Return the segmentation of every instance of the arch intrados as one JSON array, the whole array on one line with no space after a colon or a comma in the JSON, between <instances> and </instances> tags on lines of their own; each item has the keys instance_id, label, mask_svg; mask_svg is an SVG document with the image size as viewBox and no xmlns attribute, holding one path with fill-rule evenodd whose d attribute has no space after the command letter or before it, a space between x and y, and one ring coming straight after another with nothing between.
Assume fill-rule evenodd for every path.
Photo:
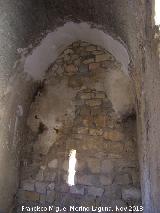
<instances>
[{"instance_id":1,"label":"arch intrados","mask_svg":"<svg viewBox=\"0 0 160 213\"><path fill-rule=\"evenodd\" d=\"M28 73L34 80L39 80L43 79L44 73L52 63L56 60L58 56L67 46L76 41L79 40L85 41L102 47L112 54L116 59L116 60L122 64L122 68L124 72L128 75L128 67L130 60L128 52L124 45L119 41L115 39L107 33L97 28L92 28L90 24L86 23L78 23L68 22L63 26L58 28L54 31L47 34L46 36L40 43L37 47L33 49L32 53L26 57L24 64L24 72Z\"/></svg>"}]
</instances>

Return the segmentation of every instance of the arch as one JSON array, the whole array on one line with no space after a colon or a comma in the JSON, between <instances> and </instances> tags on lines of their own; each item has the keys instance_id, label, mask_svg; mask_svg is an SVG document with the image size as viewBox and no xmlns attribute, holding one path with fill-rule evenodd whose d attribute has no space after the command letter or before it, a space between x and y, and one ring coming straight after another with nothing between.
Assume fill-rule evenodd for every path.
<instances>
[{"instance_id":1,"label":"arch","mask_svg":"<svg viewBox=\"0 0 160 213\"><path fill-rule=\"evenodd\" d=\"M49 67L51 63L53 63L61 52L70 44L75 41L80 40L92 43L93 44L98 45L102 47L112 54L122 65L124 71L128 76L128 66L130 62L129 55L126 48L124 46L121 41L116 40L107 33L99 29L99 25L97 28L92 28L91 24L85 23L78 23L68 22L63 26L58 28L54 31L47 34L47 35L41 42L33 51L25 60L24 65L24 72L28 73L34 80L38 80L42 79L45 71Z\"/></svg>"},{"instance_id":2,"label":"arch","mask_svg":"<svg viewBox=\"0 0 160 213\"><path fill-rule=\"evenodd\" d=\"M69 200L76 200L76 193L82 201L89 197L92 201L98 197L106 202L113 202L114 206L117 198L124 206L127 199L140 202L140 196L138 159L136 153L136 121L130 111L126 109L126 104L124 99L129 97L127 93L129 89L128 84L128 79L123 72L120 65L111 54L98 46L90 43L78 40L67 47L59 56L46 72L44 84L32 103L27 120L29 139L32 134L36 136L33 140L28 140L25 146L23 156L21 160L28 162L28 168L22 169L20 184L21 195L19 201L25 201L27 196L25 191L36 194L36 201L38 201L41 193L44 197L44 204L53 203L54 197L53 192L56 185L55 193L57 197L67 195ZM124 115L117 113L113 96L117 93L121 96L120 101L125 107L119 106L117 107L123 109ZM138 196L126 198L127 192L132 193L136 192ZM118 90L111 92L113 86L118 87ZM117 77L121 81L118 85ZM58 198L56 202L61 202ZM32 152L34 155L27 154Z\"/></svg>"}]
</instances>

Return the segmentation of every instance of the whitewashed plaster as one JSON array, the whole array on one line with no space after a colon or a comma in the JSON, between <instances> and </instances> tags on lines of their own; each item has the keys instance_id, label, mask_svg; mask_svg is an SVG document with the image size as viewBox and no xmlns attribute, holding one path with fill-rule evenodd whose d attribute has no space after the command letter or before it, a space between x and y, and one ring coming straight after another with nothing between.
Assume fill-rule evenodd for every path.
<instances>
[{"instance_id":1,"label":"whitewashed plaster","mask_svg":"<svg viewBox=\"0 0 160 213\"><path fill-rule=\"evenodd\" d=\"M86 23L78 23L68 22L63 26L58 28L54 31L47 34L46 36L37 47L33 50L31 54L26 57L24 64L24 72L28 73L34 80L38 80L43 79L44 74L47 69L56 59L61 52L70 44L75 41L80 40L92 43L106 49L109 52L122 64L123 71L128 74L129 55L125 47L120 42L101 30L94 28L92 28L90 24Z\"/></svg>"}]
</instances>

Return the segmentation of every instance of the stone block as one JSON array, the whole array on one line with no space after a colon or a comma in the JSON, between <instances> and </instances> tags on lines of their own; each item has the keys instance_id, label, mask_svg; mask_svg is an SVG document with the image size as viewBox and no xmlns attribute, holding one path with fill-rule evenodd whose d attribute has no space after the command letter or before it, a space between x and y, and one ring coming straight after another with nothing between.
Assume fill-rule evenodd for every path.
<instances>
[{"instance_id":1,"label":"stone block","mask_svg":"<svg viewBox=\"0 0 160 213\"><path fill-rule=\"evenodd\" d=\"M65 160L63 163L63 166L62 167L64 171L68 171L69 165L69 160Z\"/></svg>"},{"instance_id":2,"label":"stone block","mask_svg":"<svg viewBox=\"0 0 160 213\"><path fill-rule=\"evenodd\" d=\"M64 174L63 179L68 185L68 176L69 175L65 174Z\"/></svg>"},{"instance_id":3,"label":"stone block","mask_svg":"<svg viewBox=\"0 0 160 213\"><path fill-rule=\"evenodd\" d=\"M83 171L86 167L86 163L87 162L83 161L81 158L77 160L76 167L76 171Z\"/></svg>"},{"instance_id":4,"label":"stone block","mask_svg":"<svg viewBox=\"0 0 160 213\"><path fill-rule=\"evenodd\" d=\"M71 59L70 55L64 55L63 61L64 59L65 63L69 63ZM62 63L63 63L63 62L62 61Z\"/></svg>"},{"instance_id":5,"label":"stone block","mask_svg":"<svg viewBox=\"0 0 160 213\"><path fill-rule=\"evenodd\" d=\"M103 134L103 130L102 129L98 129L92 128L93 129L89 129L89 134L95 136L101 136Z\"/></svg>"},{"instance_id":6,"label":"stone block","mask_svg":"<svg viewBox=\"0 0 160 213\"><path fill-rule=\"evenodd\" d=\"M85 64L89 64L93 62L94 62L94 58L90 58L86 59L82 62Z\"/></svg>"},{"instance_id":7,"label":"stone block","mask_svg":"<svg viewBox=\"0 0 160 213\"><path fill-rule=\"evenodd\" d=\"M115 63L114 60L110 61L111 60L107 61L102 61L101 63L101 67L104 68L105 68L106 72L109 68L109 70L114 67L112 66L115 66L114 63ZM116 68L117 67L115 67L115 68Z\"/></svg>"},{"instance_id":8,"label":"stone block","mask_svg":"<svg viewBox=\"0 0 160 213\"><path fill-rule=\"evenodd\" d=\"M40 169L37 174L36 176L36 180L39 181L43 181L44 179L44 170L42 169Z\"/></svg>"},{"instance_id":9,"label":"stone block","mask_svg":"<svg viewBox=\"0 0 160 213\"><path fill-rule=\"evenodd\" d=\"M79 57L78 59L74 60L74 65L79 66L81 63L81 61Z\"/></svg>"},{"instance_id":10,"label":"stone block","mask_svg":"<svg viewBox=\"0 0 160 213\"><path fill-rule=\"evenodd\" d=\"M115 179L115 183L119 184L120 185L127 185L132 183L131 176L130 178L129 174L120 174L118 175L117 175Z\"/></svg>"},{"instance_id":11,"label":"stone block","mask_svg":"<svg viewBox=\"0 0 160 213\"><path fill-rule=\"evenodd\" d=\"M79 70L78 69L74 64L69 64L71 65L66 65L65 68L66 73L69 75L70 75L77 74L75 73Z\"/></svg>"},{"instance_id":12,"label":"stone block","mask_svg":"<svg viewBox=\"0 0 160 213\"><path fill-rule=\"evenodd\" d=\"M80 44L81 47L85 47L89 45L89 43L84 41L81 41Z\"/></svg>"},{"instance_id":13,"label":"stone block","mask_svg":"<svg viewBox=\"0 0 160 213\"><path fill-rule=\"evenodd\" d=\"M80 64L79 67L79 73L83 74L87 74L89 70L88 69L88 65L86 64Z\"/></svg>"},{"instance_id":14,"label":"stone block","mask_svg":"<svg viewBox=\"0 0 160 213\"><path fill-rule=\"evenodd\" d=\"M131 173L132 179L134 185L139 185L140 183L140 176L139 171L136 170L138 169L132 169Z\"/></svg>"},{"instance_id":15,"label":"stone block","mask_svg":"<svg viewBox=\"0 0 160 213\"><path fill-rule=\"evenodd\" d=\"M80 93L80 98L86 100L87 99L91 99L92 97L92 93L82 93L81 95Z\"/></svg>"},{"instance_id":16,"label":"stone block","mask_svg":"<svg viewBox=\"0 0 160 213\"><path fill-rule=\"evenodd\" d=\"M100 64L98 63L90 63L89 66L89 70L97 70L99 68Z\"/></svg>"},{"instance_id":17,"label":"stone block","mask_svg":"<svg viewBox=\"0 0 160 213\"><path fill-rule=\"evenodd\" d=\"M74 47L84 46L82 44L82 43L86 43L88 45L86 42L82 42L78 41L76 42L75 42L71 45Z\"/></svg>"},{"instance_id":18,"label":"stone block","mask_svg":"<svg viewBox=\"0 0 160 213\"><path fill-rule=\"evenodd\" d=\"M141 199L141 193L140 189L133 187L129 187L131 188L122 189L122 197L124 201L140 201Z\"/></svg>"},{"instance_id":19,"label":"stone block","mask_svg":"<svg viewBox=\"0 0 160 213\"><path fill-rule=\"evenodd\" d=\"M83 99L76 100L76 104L75 102L76 106L83 107L85 103ZM75 83L77 83L76 81Z\"/></svg>"},{"instance_id":20,"label":"stone block","mask_svg":"<svg viewBox=\"0 0 160 213\"><path fill-rule=\"evenodd\" d=\"M73 194L84 195L84 187L80 186L71 186L70 189L70 193Z\"/></svg>"},{"instance_id":21,"label":"stone block","mask_svg":"<svg viewBox=\"0 0 160 213\"><path fill-rule=\"evenodd\" d=\"M106 53L104 51L100 50L96 50L92 51L92 54L96 55L100 55Z\"/></svg>"},{"instance_id":22,"label":"stone block","mask_svg":"<svg viewBox=\"0 0 160 213\"><path fill-rule=\"evenodd\" d=\"M108 54L99 54L101 55L96 55L95 61L98 62L109 60L113 60L113 59L112 55Z\"/></svg>"},{"instance_id":23,"label":"stone block","mask_svg":"<svg viewBox=\"0 0 160 213\"><path fill-rule=\"evenodd\" d=\"M96 158L101 159L102 159L106 158L107 154L103 151L105 150L103 149L100 151L96 151Z\"/></svg>"},{"instance_id":24,"label":"stone block","mask_svg":"<svg viewBox=\"0 0 160 213\"><path fill-rule=\"evenodd\" d=\"M134 169L138 168L138 161L136 160L137 161L133 160L135 161L129 160L130 159L128 155L127 160L125 159L119 159L117 163L116 161L117 170L120 171L121 171L127 168L131 168L133 172L133 168Z\"/></svg>"},{"instance_id":25,"label":"stone block","mask_svg":"<svg viewBox=\"0 0 160 213\"><path fill-rule=\"evenodd\" d=\"M44 180L47 181L51 182L55 180L56 176L56 173L52 170L48 169L50 170L46 170L44 173Z\"/></svg>"},{"instance_id":26,"label":"stone block","mask_svg":"<svg viewBox=\"0 0 160 213\"><path fill-rule=\"evenodd\" d=\"M22 192L21 193L21 199L25 201L31 201L36 202L34 201L39 201L40 197L40 195L36 192L24 191Z\"/></svg>"},{"instance_id":27,"label":"stone block","mask_svg":"<svg viewBox=\"0 0 160 213\"><path fill-rule=\"evenodd\" d=\"M35 190L34 187L35 181L33 180L26 180L21 183L21 188L26 191L34 191Z\"/></svg>"},{"instance_id":28,"label":"stone block","mask_svg":"<svg viewBox=\"0 0 160 213\"><path fill-rule=\"evenodd\" d=\"M58 58L56 61L57 64L59 65L63 64L63 58Z\"/></svg>"},{"instance_id":29,"label":"stone block","mask_svg":"<svg viewBox=\"0 0 160 213\"><path fill-rule=\"evenodd\" d=\"M77 129L77 133L80 134L87 134L88 132L88 128L86 127L80 127Z\"/></svg>"},{"instance_id":30,"label":"stone block","mask_svg":"<svg viewBox=\"0 0 160 213\"><path fill-rule=\"evenodd\" d=\"M95 150L96 152L104 150L103 149L102 137L96 136L86 135L86 137L82 139L85 141L82 143L82 146L85 148L83 149L90 151L88 150L93 150L91 151Z\"/></svg>"},{"instance_id":31,"label":"stone block","mask_svg":"<svg viewBox=\"0 0 160 213\"><path fill-rule=\"evenodd\" d=\"M57 70L59 66L55 63L54 64L51 69L53 72Z\"/></svg>"},{"instance_id":32,"label":"stone block","mask_svg":"<svg viewBox=\"0 0 160 213\"><path fill-rule=\"evenodd\" d=\"M40 200L39 200L41 204L43 204L44 206L46 199L46 195L42 195L41 193L40 198Z\"/></svg>"},{"instance_id":33,"label":"stone block","mask_svg":"<svg viewBox=\"0 0 160 213\"><path fill-rule=\"evenodd\" d=\"M83 116L82 121L83 125L89 127L93 126L93 117L89 115L85 115L87 116Z\"/></svg>"},{"instance_id":34,"label":"stone block","mask_svg":"<svg viewBox=\"0 0 160 213\"><path fill-rule=\"evenodd\" d=\"M102 188L91 186L93 187L88 187L88 195L91 195L97 197L101 197L103 195L104 191L104 189Z\"/></svg>"},{"instance_id":35,"label":"stone block","mask_svg":"<svg viewBox=\"0 0 160 213\"><path fill-rule=\"evenodd\" d=\"M94 93L94 98L101 99L105 99L106 97L105 93L103 92L98 92Z\"/></svg>"},{"instance_id":36,"label":"stone block","mask_svg":"<svg viewBox=\"0 0 160 213\"><path fill-rule=\"evenodd\" d=\"M100 99L92 99L90 100L86 100L86 104L92 107L96 106L100 106L102 102L101 101Z\"/></svg>"},{"instance_id":37,"label":"stone block","mask_svg":"<svg viewBox=\"0 0 160 213\"><path fill-rule=\"evenodd\" d=\"M115 159L122 159L124 157L122 155L113 153L109 153L108 156L108 158Z\"/></svg>"},{"instance_id":38,"label":"stone block","mask_svg":"<svg viewBox=\"0 0 160 213\"><path fill-rule=\"evenodd\" d=\"M73 61L79 59L79 55L75 54L74 54L72 55L71 56L71 61Z\"/></svg>"},{"instance_id":39,"label":"stone block","mask_svg":"<svg viewBox=\"0 0 160 213\"><path fill-rule=\"evenodd\" d=\"M120 132L117 130L110 130L112 129L105 131L104 133L104 137L106 140L117 141L122 141L124 138L124 134Z\"/></svg>"},{"instance_id":40,"label":"stone block","mask_svg":"<svg viewBox=\"0 0 160 213\"><path fill-rule=\"evenodd\" d=\"M81 56L86 56L87 55L88 57L88 53L85 51L85 47L80 46L76 51L76 53L80 55Z\"/></svg>"},{"instance_id":41,"label":"stone block","mask_svg":"<svg viewBox=\"0 0 160 213\"><path fill-rule=\"evenodd\" d=\"M56 192L54 191L47 191L46 200L46 202L51 203L53 203L55 199L56 195Z\"/></svg>"},{"instance_id":42,"label":"stone block","mask_svg":"<svg viewBox=\"0 0 160 213\"><path fill-rule=\"evenodd\" d=\"M42 165L41 164L40 169L44 171L46 168L46 166L44 165Z\"/></svg>"},{"instance_id":43,"label":"stone block","mask_svg":"<svg viewBox=\"0 0 160 213\"><path fill-rule=\"evenodd\" d=\"M89 170L93 173L99 173L100 171L100 160L95 158L88 158L87 161L88 166Z\"/></svg>"},{"instance_id":44,"label":"stone block","mask_svg":"<svg viewBox=\"0 0 160 213\"><path fill-rule=\"evenodd\" d=\"M111 200L120 199L121 197L121 190L120 186L116 184L112 184L112 185L105 186L105 191L104 195L107 199Z\"/></svg>"},{"instance_id":45,"label":"stone block","mask_svg":"<svg viewBox=\"0 0 160 213\"><path fill-rule=\"evenodd\" d=\"M56 71L57 74L62 75L63 71L64 71L60 65Z\"/></svg>"},{"instance_id":46,"label":"stone block","mask_svg":"<svg viewBox=\"0 0 160 213\"><path fill-rule=\"evenodd\" d=\"M72 134L72 138L76 140L83 140L86 136L87 135L79 134Z\"/></svg>"},{"instance_id":47,"label":"stone block","mask_svg":"<svg viewBox=\"0 0 160 213\"><path fill-rule=\"evenodd\" d=\"M46 192L47 186L48 184L44 182L36 182L35 185L36 192L43 194L47 193Z\"/></svg>"},{"instance_id":48,"label":"stone block","mask_svg":"<svg viewBox=\"0 0 160 213\"><path fill-rule=\"evenodd\" d=\"M48 163L48 167L51 168L56 169L58 165L58 160L56 159L54 159Z\"/></svg>"},{"instance_id":49,"label":"stone block","mask_svg":"<svg viewBox=\"0 0 160 213\"><path fill-rule=\"evenodd\" d=\"M106 116L104 115L97 115L96 117L95 115L94 122L97 128L98 127L105 127L107 122L106 121Z\"/></svg>"},{"instance_id":50,"label":"stone block","mask_svg":"<svg viewBox=\"0 0 160 213\"><path fill-rule=\"evenodd\" d=\"M97 180L98 181L96 176L94 175L84 175L80 176L80 174L77 178L77 183L83 185L90 185L91 186L97 184Z\"/></svg>"},{"instance_id":51,"label":"stone block","mask_svg":"<svg viewBox=\"0 0 160 213\"><path fill-rule=\"evenodd\" d=\"M69 54L73 54L75 52L73 50L68 48L69 49L64 50L63 54L65 55Z\"/></svg>"},{"instance_id":52,"label":"stone block","mask_svg":"<svg viewBox=\"0 0 160 213\"><path fill-rule=\"evenodd\" d=\"M106 176L102 175L101 177L100 175L100 183L103 185L111 185L113 180L114 179L110 176Z\"/></svg>"},{"instance_id":53,"label":"stone block","mask_svg":"<svg viewBox=\"0 0 160 213\"><path fill-rule=\"evenodd\" d=\"M84 117L85 116L89 116L90 114L90 108L86 106L81 106L80 109L80 116ZM83 103L84 103L84 102L83 101Z\"/></svg>"},{"instance_id":54,"label":"stone block","mask_svg":"<svg viewBox=\"0 0 160 213\"><path fill-rule=\"evenodd\" d=\"M87 51L93 51L97 49L97 47L93 45L89 45L91 46L88 46L84 49Z\"/></svg>"},{"instance_id":55,"label":"stone block","mask_svg":"<svg viewBox=\"0 0 160 213\"><path fill-rule=\"evenodd\" d=\"M63 184L62 182L57 188L56 186L56 191L63 192L65 193L69 191L69 187L67 183ZM67 180L67 177L66 178Z\"/></svg>"},{"instance_id":56,"label":"stone block","mask_svg":"<svg viewBox=\"0 0 160 213\"><path fill-rule=\"evenodd\" d=\"M96 107L91 108L91 115L93 116L97 116L101 114L102 112L102 108L98 106L94 106Z\"/></svg>"},{"instance_id":57,"label":"stone block","mask_svg":"<svg viewBox=\"0 0 160 213\"><path fill-rule=\"evenodd\" d=\"M110 152L115 154L122 153L124 149L124 144L121 142L117 142L119 141L115 142L112 142L108 143L108 147L110 147L108 149Z\"/></svg>"},{"instance_id":58,"label":"stone block","mask_svg":"<svg viewBox=\"0 0 160 213\"><path fill-rule=\"evenodd\" d=\"M107 174L111 174L112 173L114 168L113 163L110 159L105 159L107 160L103 160L101 166L101 172Z\"/></svg>"},{"instance_id":59,"label":"stone block","mask_svg":"<svg viewBox=\"0 0 160 213\"><path fill-rule=\"evenodd\" d=\"M51 191L55 189L55 183L51 183L47 186L47 190L50 190Z\"/></svg>"},{"instance_id":60,"label":"stone block","mask_svg":"<svg viewBox=\"0 0 160 213\"><path fill-rule=\"evenodd\" d=\"M131 141L126 141L125 143L125 147L124 147L126 152L129 153L135 153L136 147L136 142L129 140Z\"/></svg>"}]
</instances>

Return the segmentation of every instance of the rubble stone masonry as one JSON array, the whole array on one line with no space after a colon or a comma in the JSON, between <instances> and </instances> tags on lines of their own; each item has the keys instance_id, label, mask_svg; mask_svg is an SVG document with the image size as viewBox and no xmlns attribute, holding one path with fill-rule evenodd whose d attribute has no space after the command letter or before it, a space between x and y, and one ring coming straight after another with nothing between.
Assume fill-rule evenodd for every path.
<instances>
[{"instance_id":1,"label":"rubble stone masonry","mask_svg":"<svg viewBox=\"0 0 160 213\"><path fill-rule=\"evenodd\" d=\"M120 98L125 86L125 76L121 78L117 84L114 84L115 89L108 87L109 83L113 86L112 82L106 83L115 79L113 72L117 76L123 76L124 74L120 65L111 54L102 48L83 41L77 41L72 44L62 52L52 66L46 71L46 75L42 88L38 91L30 109L30 114L28 120L28 133L23 151L21 166L21 181L17 196L19 204L26 203L28 204L37 203L45 205L53 204L66 206L75 205L89 206L94 205L105 205L113 206L118 205L123 206L140 204L141 198L139 178L139 172L136 142L136 119L133 115L133 105L127 101L129 97ZM72 149L76 150L76 158L77 158L75 178L75 185L69 186L67 182L68 176L68 172L69 154ZM118 109L119 105L116 103L118 95L122 106ZM128 85L126 82L126 90L128 90Z\"/></svg>"}]
</instances>

